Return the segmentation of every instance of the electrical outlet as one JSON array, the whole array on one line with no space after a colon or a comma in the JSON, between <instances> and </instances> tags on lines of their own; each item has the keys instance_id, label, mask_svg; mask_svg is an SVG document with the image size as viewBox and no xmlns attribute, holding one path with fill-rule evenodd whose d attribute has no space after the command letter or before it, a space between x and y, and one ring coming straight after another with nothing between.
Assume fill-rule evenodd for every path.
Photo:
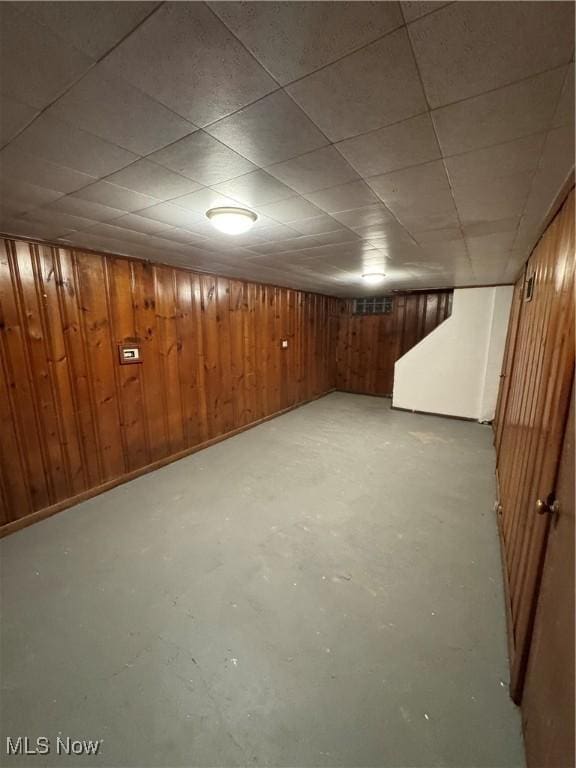
<instances>
[{"instance_id":1,"label":"electrical outlet","mask_svg":"<svg viewBox=\"0 0 576 768\"><path fill-rule=\"evenodd\" d=\"M287 339L283 339L281 342L281 345L284 349L288 348L288 341Z\"/></svg>"}]
</instances>

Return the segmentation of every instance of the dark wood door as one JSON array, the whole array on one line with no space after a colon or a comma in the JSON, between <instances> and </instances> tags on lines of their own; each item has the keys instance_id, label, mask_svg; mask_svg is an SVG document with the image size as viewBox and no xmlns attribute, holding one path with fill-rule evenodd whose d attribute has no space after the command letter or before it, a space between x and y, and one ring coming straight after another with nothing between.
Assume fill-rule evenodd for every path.
<instances>
[{"instance_id":1,"label":"dark wood door","mask_svg":"<svg viewBox=\"0 0 576 768\"><path fill-rule=\"evenodd\" d=\"M522 706L528 768L572 768L575 764L574 733L575 711L575 646L574 619L575 597L575 565L574 548L575 524L575 442L574 387L560 464L556 493L559 509L551 523L527 671Z\"/></svg>"},{"instance_id":2,"label":"dark wood door","mask_svg":"<svg viewBox=\"0 0 576 768\"><path fill-rule=\"evenodd\" d=\"M533 281L530 301L524 296L514 342L513 361L507 386L505 410L498 426L501 432L498 455L498 469L502 530L510 606L512 651L511 692L515 702L521 699L550 520L550 515L538 514L537 501L548 497L554 491L574 371L574 191L572 191L561 210L548 228L532 254L526 267L525 279Z\"/></svg>"}]
</instances>

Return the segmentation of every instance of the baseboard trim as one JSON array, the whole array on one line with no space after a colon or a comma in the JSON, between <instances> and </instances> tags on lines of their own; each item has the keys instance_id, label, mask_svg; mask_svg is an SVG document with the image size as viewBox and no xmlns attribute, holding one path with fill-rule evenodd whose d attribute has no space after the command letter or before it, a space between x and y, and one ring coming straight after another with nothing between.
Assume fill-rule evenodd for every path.
<instances>
[{"instance_id":1,"label":"baseboard trim","mask_svg":"<svg viewBox=\"0 0 576 768\"><path fill-rule=\"evenodd\" d=\"M282 409L262 418L210 439L179 452L163 458L132 471L61 501L6 524L0 528L0 539L67 509L127 482L186 457L287 413L324 397L337 390L333 388L320 394Z\"/></svg>"},{"instance_id":2,"label":"baseboard trim","mask_svg":"<svg viewBox=\"0 0 576 768\"><path fill-rule=\"evenodd\" d=\"M421 415L433 416L456 420L471 422L476 423L487 424L491 422L480 422L476 419L471 417L466 417L454 415L435 412L431 412L412 409L404 408L397 406L392 405L391 408L393 410L416 414Z\"/></svg>"},{"instance_id":3,"label":"baseboard trim","mask_svg":"<svg viewBox=\"0 0 576 768\"><path fill-rule=\"evenodd\" d=\"M351 394L381 398L392 399L392 394L377 393L371 392L366 392L362 391L345 389L341 388L336 388L334 391Z\"/></svg>"}]
</instances>

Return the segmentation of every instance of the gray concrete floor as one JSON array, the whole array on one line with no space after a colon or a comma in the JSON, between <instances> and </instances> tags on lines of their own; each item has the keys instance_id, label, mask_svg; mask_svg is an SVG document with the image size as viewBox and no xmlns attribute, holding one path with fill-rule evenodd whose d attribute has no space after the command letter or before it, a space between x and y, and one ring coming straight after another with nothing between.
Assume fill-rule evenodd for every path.
<instances>
[{"instance_id":1,"label":"gray concrete floor","mask_svg":"<svg viewBox=\"0 0 576 768\"><path fill-rule=\"evenodd\" d=\"M116 489L2 540L2 765L187 766L438 766L504 768L524 765L519 715L508 696L505 621L497 531L494 516L494 458L490 428L471 423L390 411L389 400L336 393ZM6 757L6 736L49 736L55 750L57 736L104 740L97 757L41 756L22 758Z\"/></svg>"}]
</instances>

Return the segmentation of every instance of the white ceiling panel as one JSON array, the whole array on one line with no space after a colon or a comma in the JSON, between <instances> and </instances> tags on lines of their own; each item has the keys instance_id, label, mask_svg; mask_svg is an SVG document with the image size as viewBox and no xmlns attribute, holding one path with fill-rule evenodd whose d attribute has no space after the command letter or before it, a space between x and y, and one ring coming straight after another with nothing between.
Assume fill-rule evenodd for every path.
<instances>
[{"instance_id":1,"label":"white ceiling panel","mask_svg":"<svg viewBox=\"0 0 576 768\"><path fill-rule=\"evenodd\" d=\"M312 192L343 184L350 181L358 180L358 175L334 147L325 147L278 164L267 167L268 172L301 194Z\"/></svg>"},{"instance_id":2,"label":"white ceiling panel","mask_svg":"<svg viewBox=\"0 0 576 768\"><path fill-rule=\"evenodd\" d=\"M431 0L402 0L401 5L402 11L406 22L410 22L416 19L433 12L446 5L448 3Z\"/></svg>"},{"instance_id":3,"label":"white ceiling panel","mask_svg":"<svg viewBox=\"0 0 576 768\"><path fill-rule=\"evenodd\" d=\"M410 24L408 28L430 106L434 108L472 97L568 63L572 56L574 44L574 2L524 2L520 0L511 0L506 2L453 2L440 10Z\"/></svg>"},{"instance_id":4,"label":"white ceiling panel","mask_svg":"<svg viewBox=\"0 0 576 768\"><path fill-rule=\"evenodd\" d=\"M401 2L351 2L99 3L1 3L5 56L0 93L0 179L0 227L7 233L56 240L217 272L346 295L372 291L359 283L363 267L386 268L386 288L425 288L512 280L539 234L543 221L574 165L574 35L571 4L560 2ZM215 232L204 213L217 205L245 205L259 216L252 230L236 240Z\"/></svg>"},{"instance_id":5,"label":"white ceiling panel","mask_svg":"<svg viewBox=\"0 0 576 768\"><path fill-rule=\"evenodd\" d=\"M229 147L202 131L199 131L178 141L166 148L149 156L150 160L186 177L192 179L200 184L210 186L247 173L256 169L255 165Z\"/></svg>"},{"instance_id":6,"label":"white ceiling panel","mask_svg":"<svg viewBox=\"0 0 576 768\"><path fill-rule=\"evenodd\" d=\"M100 181L73 194L73 197L117 208L127 212L131 212L150 207L161 201L151 196L141 194L106 181Z\"/></svg>"},{"instance_id":7,"label":"white ceiling panel","mask_svg":"<svg viewBox=\"0 0 576 768\"><path fill-rule=\"evenodd\" d=\"M297 156L328 144L327 140L313 123L294 102L282 91L278 91L210 126L206 129L209 133L258 165L264 166Z\"/></svg>"},{"instance_id":8,"label":"white ceiling panel","mask_svg":"<svg viewBox=\"0 0 576 768\"><path fill-rule=\"evenodd\" d=\"M36 156L18 150L13 142L0 152L0 176L4 179L25 181L29 183L60 191L65 193L77 190L96 181L95 177L70 168L65 167Z\"/></svg>"},{"instance_id":9,"label":"white ceiling panel","mask_svg":"<svg viewBox=\"0 0 576 768\"><path fill-rule=\"evenodd\" d=\"M0 146L4 145L18 133L37 115L39 110L19 101L0 94Z\"/></svg>"},{"instance_id":10,"label":"white ceiling panel","mask_svg":"<svg viewBox=\"0 0 576 768\"><path fill-rule=\"evenodd\" d=\"M124 81L101 63L91 70L48 110L50 115L96 135L103 139L140 155L147 155L195 131L195 126Z\"/></svg>"},{"instance_id":11,"label":"white ceiling panel","mask_svg":"<svg viewBox=\"0 0 576 768\"><path fill-rule=\"evenodd\" d=\"M429 114L425 113L418 116L372 132L336 144L338 150L363 177L368 177L431 161L440 157L440 152L433 125Z\"/></svg>"},{"instance_id":12,"label":"white ceiling panel","mask_svg":"<svg viewBox=\"0 0 576 768\"><path fill-rule=\"evenodd\" d=\"M164 201L191 193L201 188L201 184L150 161L145 159L141 159L127 167L107 177L106 181L127 189L149 195L159 200Z\"/></svg>"},{"instance_id":13,"label":"white ceiling panel","mask_svg":"<svg viewBox=\"0 0 576 768\"><path fill-rule=\"evenodd\" d=\"M17 2L18 8L49 29L55 34L79 50L96 59L101 57L160 5L156 2L89 2L61 2L49 0L40 2Z\"/></svg>"},{"instance_id":14,"label":"white ceiling panel","mask_svg":"<svg viewBox=\"0 0 576 768\"><path fill-rule=\"evenodd\" d=\"M137 159L137 155L115 145L105 141L90 133L76 128L64 122L51 117L44 112L9 145L17 150L31 154L54 163L98 177L111 173L127 165Z\"/></svg>"},{"instance_id":15,"label":"white ceiling panel","mask_svg":"<svg viewBox=\"0 0 576 768\"><path fill-rule=\"evenodd\" d=\"M433 111L432 115L443 155L447 156L508 141L548 130L557 105L565 74L565 69L558 69L488 93Z\"/></svg>"},{"instance_id":16,"label":"white ceiling panel","mask_svg":"<svg viewBox=\"0 0 576 768\"><path fill-rule=\"evenodd\" d=\"M414 61L409 40L405 29L401 29L341 60L287 87L288 92L332 141L337 141L388 125L420 113L426 109L426 102Z\"/></svg>"},{"instance_id":17,"label":"white ceiling panel","mask_svg":"<svg viewBox=\"0 0 576 768\"><path fill-rule=\"evenodd\" d=\"M335 14L332 3L296 2L280 3L247 2L242 4L237 2L212 2L210 7L266 68L280 84L284 85L302 77L353 52L401 25L402 16L397 2L341 2Z\"/></svg>"},{"instance_id":18,"label":"white ceiling panel","mask_svg":"<svg viewBox=\"0 0 576 768\"><path fill-rule=\"evenodd\" d=\"M203 2L176 2L164 4L107 57L106 61L116 73L162 104L193 123L202 126L215 121L262 97L276 88L276 84L263 68L217 18Z\"/></svg>"},{"instance_id":19,"label":"white ceiling panel","mask_svg":"<svg viewBox=\"0 0 576 768\"><path fill-rule=\"evenodd\" d=\"M358 180L314 192L310 192L305 194L306 199L310 201L326 212L333 213L350 210L367 206L378 202L378 199L366 183L362 180Z\"/></svg>"},{"instance_id":20,"label":"white ceiling panel","mask_svg":"<svg viewBox=\"0 0 576 768\"><path fill-rule=\"evenodd\" d=\"M28 16L18 10L19 3L2 2L0 6L0 55L1 89L4 94L16 100L37 108L44 108L65 91L69 86L92 66L93 60L73 46L66 43L44 26L36 23Z\"/></svg>"},{"instance_id":21,"label":"white ceiling panel","mask_svg":"<svg viewBox=\"0 0 576 768\"><path fill-rule=\"evenodd\" d=\"M292 196L294 191L264 171L259 170L216 185L215 189L223 194L231 197L248 206L257 206L275 202Z\"/></svg>"}]
</instances>

